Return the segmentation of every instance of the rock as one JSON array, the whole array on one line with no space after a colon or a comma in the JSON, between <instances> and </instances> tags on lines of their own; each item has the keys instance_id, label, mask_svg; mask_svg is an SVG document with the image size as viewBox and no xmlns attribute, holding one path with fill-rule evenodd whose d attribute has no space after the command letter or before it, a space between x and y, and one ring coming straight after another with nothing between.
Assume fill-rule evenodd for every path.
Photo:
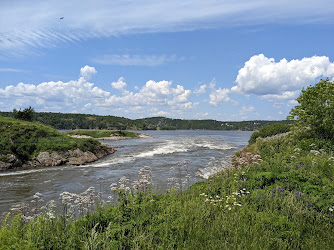
<instances>
[{"instance_id":1,"label":"rock","mask_svg":"<svg viewBox=\"0 0 334 250\"><path fill-rule=\"evenodd\" d=\"M0 171L4 171L10 169L11 165L11 163L0 161Z\"/></svg>"},{"instance_id":2,"label":"rock","mask_svg":"<svg viewBox=\"0 0 334 250\"><path fill-rule=\"evenodd\" d=\"M52 166L57 166L67 162L66 158L62 157L58 152L52 152L51 154L48 152L41 152L36 158L37 162L31 165L39 166L38 165L49 167Z\"/></svg>"},{"instance_id":3,"label":"rock","mask_svg":"<svg viewBox=\"0 0 334 250\"><path fill-rule=\"evenodd\" d=\"M110 154L112 154L116 151L114 147L111 146L106 144L102 144L97 151L96 155L98 159L102 158Z\"/></svg>"},{"instance_id":4,"label":"rock","mask_svg":"<svg viewBox=\"0 0 334 250\"><path fill-rule=\"evenodd\" d=\"M8 156L3 156L1 161L0 162L0 171L3 171L20 167L22 166L22 162L14 155L6 155Z\"/></svg>"},{"instance_id":5,"label":"rock","mask_svg":"<svg viewBox=\"0 0 334 250\"><path fill-rule=\"evenodd\" d=\"M73 157L69 158L68 163L72 165L83 165L83 164L92 162L98 160L98 157L92 153L88 151L86 152L82 152L80 149L81 153L80 155L78 152L76 152L74 153L75 157Z\"/></svg>"},{"instance_id":6,"label":"rock","mask_svg":"<svg viewBox=\"0 0 334 250\"><path fill-rule=\"evenodd\" d=\"M95 154L89 151L84 152L80 149L72 150L61 152L51 152L53 153L45 152L41 152L34 159L23 164L17 157L13 155L3 156L0 162L0 171L3 171L15 168L27 169L28 168L45 167L58 166L67 163L73 165L82 165L93 162L97 160L115 152L115 149L111 146L104 144L96 147L96 152Z\"/></svg>"}]
</instances>

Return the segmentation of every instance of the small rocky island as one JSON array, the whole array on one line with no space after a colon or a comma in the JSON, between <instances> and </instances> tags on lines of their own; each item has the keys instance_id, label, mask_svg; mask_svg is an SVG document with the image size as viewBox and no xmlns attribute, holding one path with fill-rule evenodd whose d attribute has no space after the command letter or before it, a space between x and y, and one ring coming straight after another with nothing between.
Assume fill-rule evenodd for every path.
<instances>
[{"instance_id":1,"label":"small rocky island","mask_svg":"<svg viewBox=\"0 0 334 250\"><path fill-rule=\"evenodd\" d=\"M24 121L6 117L0 117L0 171L41 167L59 166L64 164L77 165L81 165L93 162L115 152L114 147L102 143L97 140L113 140L148 137L148 135L144 135L128 131L94 130L75 130L62 133L48 126L35 122Z\"/></svg>"}]
</instances>

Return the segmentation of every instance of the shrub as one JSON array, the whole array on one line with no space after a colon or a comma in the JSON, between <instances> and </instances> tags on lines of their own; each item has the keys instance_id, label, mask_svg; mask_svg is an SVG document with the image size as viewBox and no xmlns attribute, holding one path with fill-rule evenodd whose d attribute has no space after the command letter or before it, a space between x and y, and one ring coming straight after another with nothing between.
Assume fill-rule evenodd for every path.
<instances>
[{"instance_id":1,"label":"shrub","mask_svg":"<svg viewBox=\"0 0 334 250\"><path fill-rule=\"evenodd\" d=\"M30 108L27 108L22 111L21 112L21 108L19 111L15 109L13 111L13 115L15 119L18 119L28 121L33 121L35 111L34 110L32 107L28 107Z\"/></svg>"},{"instance_id":2,"label":"shrub","mask_svg":"<svg viewBox=\"0 0 334 250\"><path fill-rule=\"evenodd\" d=\"M258 137L262 137L263 138L271 136L282 133L289 132L290 130L290 125L286 124L278 123L277 123L261 128L258 132L254 132L251 136L249 143L250 144L254 143Z\"/></svg>"}]
</instances>

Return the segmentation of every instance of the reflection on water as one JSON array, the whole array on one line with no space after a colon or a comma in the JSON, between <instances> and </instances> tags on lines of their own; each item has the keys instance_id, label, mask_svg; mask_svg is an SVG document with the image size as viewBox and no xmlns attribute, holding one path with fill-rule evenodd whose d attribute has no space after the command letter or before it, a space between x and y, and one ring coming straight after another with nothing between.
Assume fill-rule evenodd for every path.
<instances>
[{"instance_id":1,"label":"reflection on water","mask_svg":"<svg viewBox=\"0 0 334 250\"><path fill-rule=\"evenodd\" d=\"M42 193L45 201L52 199L58 201L60 193L67 191L75 193L81 193L91 186L103 192L106 196L110 195L109 185L114 182L118 182L121 177L125 176L129 179L131 183L137 179L139 170L145 166L150 166L152 170L153 185L156 190L165 190L167 187L167 180L171 175L170 168L186 160L190 160L189 169L194 182L196 169L206 167L212 157L219 159L230 156L234 153L247 145L251 132L233 131L142 131L151 135L151 138L123 140L121 141L102 141L118 148L114 154L91 164L82 166L66 166L35 169L11 172L0 172L0 212L8 211L10 206L19 202L30 202L32 196L37 192Z\"/></svg>"}]
</instances>

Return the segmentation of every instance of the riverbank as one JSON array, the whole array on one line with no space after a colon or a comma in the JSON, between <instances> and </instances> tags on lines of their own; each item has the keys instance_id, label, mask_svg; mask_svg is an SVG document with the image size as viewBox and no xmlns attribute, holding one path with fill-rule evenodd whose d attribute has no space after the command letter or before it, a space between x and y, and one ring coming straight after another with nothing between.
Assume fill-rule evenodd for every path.
<instances>
[{"instance_id":1,"label":"riverbank","mask_svg":"<svg viewBox=\"0 0 334 250\"><path fill-rule=\"evenodd\" d=\"M109 198L114 202L101 201L101 195L92 188L81 193L62 193L63 201L62 206L69 207L79 212L86 207L90 212L82 218L73 221L69 212L59 215L51 212L45 213L40 210L35 210L40 216L25 214L25 217L17 216L9 226L5 222L0 230L0 244L4 249L15 244L19 248L26 246L33 248L51 247L68 248L155 249L159 248L194 249L231 249L235 248L246 249L330 249L334 243L333 229L334 189L334 170L333 145L329 142L309 137L306 131L280 134L265 138L260 138L236 154L230 168L212 177L207 181L194 184L186 190L180 187L186 182L177 179L179 171L184 171L186 165L177 167L173 186L165 194L158 194L150 191L148 184L151 180L149 168L142 168L135 187L141 192L129 191L131 188L125 177L113 185ZM95 202L102 204L94 211ZM84 201L84 203L75 203L76 199ZM41 195L37 194L35 200ZM35 207L34 202L30 206Z\"/></svg>"}]
</instances>

